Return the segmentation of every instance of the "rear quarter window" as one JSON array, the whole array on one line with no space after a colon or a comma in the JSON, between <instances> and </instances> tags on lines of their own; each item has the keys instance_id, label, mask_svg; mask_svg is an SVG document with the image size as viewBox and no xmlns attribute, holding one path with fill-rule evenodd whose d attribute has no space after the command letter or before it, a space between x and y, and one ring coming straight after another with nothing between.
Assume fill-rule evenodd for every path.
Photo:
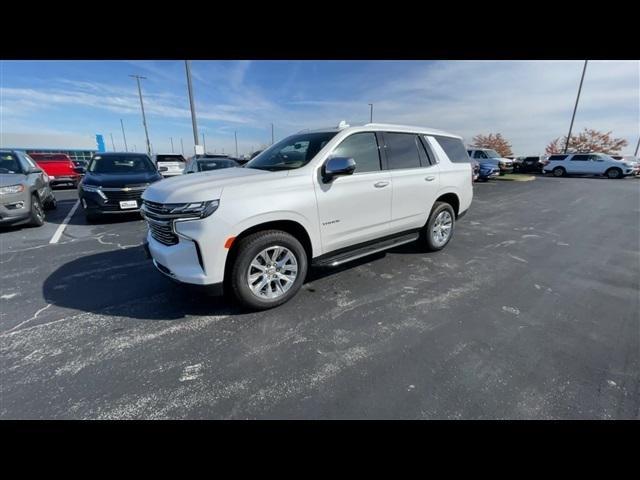
<instances>
[{"instance_id":1,"label":"rear quarter window","mask_svg":"<svg viewBox=\"0 0 640 480\"><path fill-rule=\"evenodd\" d=\"M458 163L470 163L471 160L468 153L460 139L450 137L434 136L433 136L440 145L447 155L451 162Z\"/></svg>"},{"instance_id":2,"label":"rear quarter window","mask_svg":"<svg viewBox=\"0 0 640 480\"><path fill-rule=\"evenodd\" d=\"M568 155L552 155L547 159L550 161L561 161L567 158Z\"/></svg>"}]
</instances>

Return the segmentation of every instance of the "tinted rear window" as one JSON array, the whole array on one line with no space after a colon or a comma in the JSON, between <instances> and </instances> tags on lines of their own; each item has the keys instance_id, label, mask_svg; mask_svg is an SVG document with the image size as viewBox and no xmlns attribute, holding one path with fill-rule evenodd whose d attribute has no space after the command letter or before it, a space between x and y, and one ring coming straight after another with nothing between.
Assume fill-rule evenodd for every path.
<instances>
[{"instance_id":1,"label":"tinted rear window","mask_svg":"<svg viewBox=\"0 0 640 480\"><path fill-rule=\"evenodd\" d=\"M183 157L179 155L157 155L157 158L156 156L158 162L183 162L185 161Z\"/></svg>"},{"instance_id":2,"label":"tinted rear window","mask_svg":"<svg viewBox=\"0 0 640 480\"><path fill-rule=\"evenodd\" d=\"M434 137L440 145L447 155L451 162L458 163L470 163L470 158L461 140L456 138L438 136L434 136Z\"/></svg>"},{"instance_id":3,"label":"tinted rear window","mask_svg":"<svg viewBox=\"0 0 640 480\"><path fill-rule=\"evenodd\" d=\"M416 168L421 166L418 148L414 134L396 133L385 132L384 137L386 146L388 165L388 169L397 169Z\"/></svg>"}]
</instances>

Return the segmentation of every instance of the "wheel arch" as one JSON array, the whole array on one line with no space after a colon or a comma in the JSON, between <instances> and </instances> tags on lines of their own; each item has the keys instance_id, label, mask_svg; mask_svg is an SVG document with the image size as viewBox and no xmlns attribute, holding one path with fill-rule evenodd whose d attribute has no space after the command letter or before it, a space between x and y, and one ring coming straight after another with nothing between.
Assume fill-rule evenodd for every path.
<instances>
[{"instance_id":1,"label":"wheel arch","mask_svg":"<svg viewBox=\"0 0 640 480\"><path fill-rule=\"evenodd\" d=\"M237 256L239 241L247 236L259 231L270 230L279 230L290 234L296 238L302 245L307 255L308 262L310 263L313 256L314 248L311 237L305 227L300 222L290 219L285 219L281 220L274 220L264 221L245 228L235 238L230 248L225 261L224 278L226 283L233 264Z\"/></svg>"}]
</instances>

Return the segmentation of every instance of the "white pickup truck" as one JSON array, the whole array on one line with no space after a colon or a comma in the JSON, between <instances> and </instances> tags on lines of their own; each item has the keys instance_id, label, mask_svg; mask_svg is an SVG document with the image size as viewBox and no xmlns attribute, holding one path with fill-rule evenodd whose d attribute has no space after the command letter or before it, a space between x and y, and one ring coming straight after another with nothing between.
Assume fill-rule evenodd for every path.
<instances>
[{"instance_id":1,"label":"white pickup truck","mask_svg":"<svg viewBox=\"0 0 640 480\"><path fill-rule=\"evenodd\" d=\"M216 292L229 288L243 305L255 309L267 309L286 302L300 289L310 266L334 266L405 243L419 241L428 250L439 250L446 246L453 234L455 222L468 210L473 197L471 163L460 136L427 128L380 124L349 126L342 122L338 127L297 133L274 144L243 166L170 178L152 185L144 192L141 212L149 224L147 249L155 265L162 273L179 282L209 286Z\"/></svg>"}]
</instances>

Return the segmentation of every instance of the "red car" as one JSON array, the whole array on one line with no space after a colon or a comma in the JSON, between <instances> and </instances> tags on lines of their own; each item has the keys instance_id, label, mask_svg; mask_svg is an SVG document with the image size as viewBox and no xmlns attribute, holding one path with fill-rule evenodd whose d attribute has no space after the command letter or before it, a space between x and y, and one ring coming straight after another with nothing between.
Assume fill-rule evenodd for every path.
<instances>
[{"instance_id":1,"label":"red car","mask_svg":"<svg viewBox=\"0 0 640 480\"><path fill-rule=\"evenodd\" d=\"M77 187L82 175L77 172L74 164L68 155L64 154L33 153L29 155L46 173L49 177L51 186L66 184L70 184L75 188Z\"/></svg>"}]
</instances>

